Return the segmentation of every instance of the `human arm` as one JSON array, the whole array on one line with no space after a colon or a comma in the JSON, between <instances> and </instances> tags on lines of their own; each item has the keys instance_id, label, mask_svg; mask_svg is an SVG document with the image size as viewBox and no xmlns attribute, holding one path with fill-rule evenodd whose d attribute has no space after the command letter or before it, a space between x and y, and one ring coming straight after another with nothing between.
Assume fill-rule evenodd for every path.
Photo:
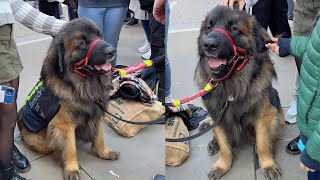
<instances>
[{"instance_id":1,"label":"human arm","mask_svg":"<svg viewBox=\"0 0 320 180\"><path fill-rule=\"evenodd\" d=\"M300 156L301 164L303 165L301 168L312 171L316 170L320 170L320 121L319 121L316 126L313 132L307 141L305 148L302 152ZM303 166L306 167L307 168L303 168Z\"/></svg>"},{"instance_id":2,"label":"human arm","mask_svg":"<svg viewBox=\"0 0 320 180\"><path fill-rule=\"evenodd\" d=\"M239 10L243 10L245 5L245 0L220 0L219 4L224 6L228 6L232 9L234 8L234 4L237 3L239 4Z\"/></svg>"},{"instance_id":3,"label":"human arm","mask_svg":"<svg viewBox=\"0 0 320 180\"><path fill-rule=\"evenodd\" d=\"M156 0L154 1L153 14L155 19L159 22L163 24L165 24L165 0Z\"/></svg>"},{"instance_id":4,"label":"human arm","mask_svg":"<svg viewBox=\"0 0 320 180\"><path fill-rule=\"evenodd\" d=\"M269 43L265 45L268 48L273 52L277 54L281 57L284 57L290 54L295 57L301 59L305 50L307 43L309 39L308 37L300 36L295 36L291 38L277 38L271 37L273 43Z\"/></svg>"},{"instance_id":5,"label":"human arm","mask_svg":"<svg viewBox=\"0 0 320 180\"><path fill-rule=\"evenodd\" d=\"M15 19L24 25L33 30L37 32L49 35L54 36L59 32L62 27L66 22L62 20L59 20L53 17L54 16L49 16L41 12L34 8L30 5L22 0L9 0L12 11Z\"/></svg>"}]
</instances>

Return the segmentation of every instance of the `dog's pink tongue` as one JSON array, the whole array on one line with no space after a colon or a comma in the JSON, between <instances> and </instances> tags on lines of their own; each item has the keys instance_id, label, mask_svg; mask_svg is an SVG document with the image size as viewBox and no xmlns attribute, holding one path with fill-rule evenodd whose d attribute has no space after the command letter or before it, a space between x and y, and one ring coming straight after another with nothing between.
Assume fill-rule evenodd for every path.
<instances>
[{"instance_id":1,"label":"dog's pink tongue","mask_svg":"<svg viewBox=\"0 0 320 180\"><path fill-rule=\"evenodd\" d=\"M107 64L99 65L94 65L97 70L103 70L107 71L111 70L111 66L112 67L110 63L105 63Z\"/></svg>"},{"instance_id":2,"label":"dog's pink tongue","mask_svg":"<svg viewBox=\"0 0 320 180\"><path fill-rule=\"evenodd\" d=\"M209 66L212 68L216 68L223 64L224 65L226 65L227 61L227 59L212 58L211 57L208 61Z\"/></svg>"}]
</instances>

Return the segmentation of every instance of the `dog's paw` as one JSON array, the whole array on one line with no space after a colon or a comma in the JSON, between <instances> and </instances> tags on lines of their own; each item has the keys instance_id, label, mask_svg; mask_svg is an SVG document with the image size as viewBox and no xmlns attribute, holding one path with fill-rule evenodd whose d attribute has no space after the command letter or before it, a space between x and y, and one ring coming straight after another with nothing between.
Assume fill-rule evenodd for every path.
<instances>
[{"instance_id":1,"label":"dog's paw","mask_svg":"<svg viewBox=\"0 0 320 180\"><path fill-rule=\"evenodd\" d=\"M222 168L216 167L215 167L212 169L211 170L208 175L208 177L210 180L214 180L219 179L229 171L227 170Z\"/></svg>"},{"instance_id":2,"label":"dog's paw","mask_svg":"<svg viewBox=\"0 0 320 180\"><path fill-rule=\"evenodd\" d=\"M65 172L65 180L79 180L80 178L79 171L75 171L71 172Z\"/></svg>"},{"instance_id":3,"label":"dog's paw","mask_svg":"<svg viewBox=\"0 0 320 180\"><path fill-rule=\"evenodd\" d=\"M218 151L219 153L220 148L218 143L216 139L214 138L208 143L207 147L208 155L211 156L217 153Z\"/></svg>"},{"instance_id":4,"label":"dog's paw","mask_svg":"<svg viewBox=\"0 0 320 180\"><path fill-rule=\"evenodd\" d=\"M278 166L274 164L275 165L273 165L269 167L262 168L262 171L266 179L267 178L269 180L276 180L281 179L281 175L282 173L280 169L281 168L276 167Z\"/></svg>"},{"instance_id":5,"label":"dog's paw","mask_svg":"<svg viewBox=\"0 0 320 180\"><path fill-rule=\"evenodd\" d=\"M103 154L105 155L101 155L99 156L103 159L110 160L115 160L119 159L120 155L120 152L114 151L108 151L110 152Z\"/></svg>"},{"instance_id":6,"label":"dog's paw","mask_svg":"<svg viewBox=\"0 0 320 180\"><path fill-rule=\"evenodd\" d=\"M209 117L207 117L207 118L201 121L200 120L199 127L200 131L201 131L206 128L208 127L213 123L211 118Z\"/></svg>"}]
</instances>

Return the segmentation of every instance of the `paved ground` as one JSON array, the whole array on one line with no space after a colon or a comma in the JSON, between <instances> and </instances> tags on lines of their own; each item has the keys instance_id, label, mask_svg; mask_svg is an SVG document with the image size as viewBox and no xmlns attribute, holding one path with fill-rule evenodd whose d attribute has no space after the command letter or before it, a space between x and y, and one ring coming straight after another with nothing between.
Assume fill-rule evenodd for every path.
<instances>
[{"instance_id":1,"label":"paved ground","mask_svg":"<svg viewBox=\"0 0 320 180\"><path fill-rule=\"evenodd\" d=\"M217 1L211 0L201 0L196 3L192 0L171 0L171 15L168 42L168 53L172 70L172 94L173 98L183 98L198 91L193 82L193 73L198 59L196 43L198 34L198 30L203 19L206 13L214 7ZM190 154L186 161L181 165L177 167L172 167L166 166L166 178L172 180L207 180L207 175L215 161L217 160L218 154L208 157L206 148L208 143L212 138L212 133L208 132L202 136L190 142ZM232 168L229 173L221 179L232 180L236 179L243 180L261 180L265 179L259 167L254 147L251 145L242 145L236 148ZM282 180L301 180L306 179L306 174L303 170L299 169L299 156L290 156L285 151L285 147L290 140L298 135L298 130L296 125L285 125L282 137L278 141L276 147L276 160L283 172ZM278 76L278 81L273 84L279 92L282 105L286 110L292 99L295 73L295 65L292 57L282 58L272 56ZM196 100L191 103L202 106L201 100ZM194 130L191 134L196 132L199 130Z\"/></svg>"},{"instance_id":2,"label":"paved ground","mask_svg":"<svg viewBox=\"0 0 320 180\"><path fill-rule=\"evenodd\" d=\"M153 174L160 173L164 174L165 169L164 160L164 125L149 126L143 129L133 138L125 138L119 135L105 124L104 131L105 144L121 153L120 159L116 161L111 161L99 159L97 155L91 150L91 145L87 144L78 144L78 158L81 169L81 176L82 180L88 180L92 179L101 180L127 180L131 179L144 180L152 179ZM36 33L17 23L14 27L14 34L23 63L24 69L21 75L20 88L18 99L18 106L20 108L24 100L39 78L40 69L47 50L52 38L48 36ZM32 165L30 172L23 174L26 178L34 180L63 180L63 169L57 164L55 157L51 155L45 156L33 152L25 148L20 138L20 134L17 130L15 133L17 147L28 157ZM140 55L136 49L144 44L145 36L141 26L137 26L129 29L124 27L122 29L118 50L118 59L119 64L129 65L141 61ZM112 175L109 171L113 171L116 175Z\"/></svg>"}]
</instances>

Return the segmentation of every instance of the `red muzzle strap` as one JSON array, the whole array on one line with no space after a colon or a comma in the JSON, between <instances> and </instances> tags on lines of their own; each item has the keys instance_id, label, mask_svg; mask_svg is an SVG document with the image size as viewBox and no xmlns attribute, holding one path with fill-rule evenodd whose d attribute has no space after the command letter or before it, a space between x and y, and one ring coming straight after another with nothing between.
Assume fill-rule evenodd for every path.
<instances>
[{"instance_id":1,"label":"red muzzle strap","mask_svg":"<svg viewBox=\"0 0 320 180\"><path fill-rule=\"evenodd\" d=\"M237 56L238 56L238 52L240 52L244 54L247 54L247 51L246 50L235 45L234 41L233 40L229 34L229 33L224 30L224 29L219 28L215 28L211 31L218 32L219 32L225 35L225 36L229 41L232 46L234 51L234 55Z\"/></svg>"},{"instance_id":2,"label":"red muzzle strap","mask_svg":"<svg viewBox=\"0 0 320 180\"><path fill-rule=\"evenodd\" d=\"M78 70L85 69L84 67L88 65L88 63L91 53L93 49L98 43L102 41L101 39L97 39L95 40L91 43L89 47L86 55L85 58L84 58L80 61L76 63L75 64L73 70L75 73L83 77L87 76L83 73Z\"/></svg>"}]
</instances>

